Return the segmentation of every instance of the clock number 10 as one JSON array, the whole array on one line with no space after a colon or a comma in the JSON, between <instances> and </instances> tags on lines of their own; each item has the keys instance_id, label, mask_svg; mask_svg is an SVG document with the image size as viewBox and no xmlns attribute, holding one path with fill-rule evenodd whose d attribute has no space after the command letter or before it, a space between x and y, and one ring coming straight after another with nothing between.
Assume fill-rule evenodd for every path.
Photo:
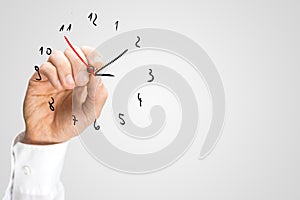
<instances>
[{"instance_id":1,"label":"clock number 10","mask_svg":"<svg viewBox=\"0 0 300 200\"><path fill-rule=\"evenodd\" d=\"M52 49L48 47L49 48L46 48L45 52L48 56L49 55L52 53ZM41 55L43 55L44 51L44 47L42 45L39 50Z\"/></svg>"}]
</instances>

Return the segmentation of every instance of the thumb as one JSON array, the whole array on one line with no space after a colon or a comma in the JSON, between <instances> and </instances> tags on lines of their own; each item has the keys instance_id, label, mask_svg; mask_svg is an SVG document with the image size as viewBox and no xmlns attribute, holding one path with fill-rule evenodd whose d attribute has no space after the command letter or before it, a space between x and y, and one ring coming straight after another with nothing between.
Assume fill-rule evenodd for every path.
<instances>
[{"instance_id":1,"label":"thumb","mask_svg":"<svg viewBox=\"0 0 300 200\"><path fill-rule=\"evenodd\" d=\"M108 93L102 81L101 77L98 77L91 75L89 82L87 86L87 93L85 101L82 106L83 111L88 115L87 117L93 121L97 118L98 118L100 114L108 96Z\"/></svg>"}]
</instances>

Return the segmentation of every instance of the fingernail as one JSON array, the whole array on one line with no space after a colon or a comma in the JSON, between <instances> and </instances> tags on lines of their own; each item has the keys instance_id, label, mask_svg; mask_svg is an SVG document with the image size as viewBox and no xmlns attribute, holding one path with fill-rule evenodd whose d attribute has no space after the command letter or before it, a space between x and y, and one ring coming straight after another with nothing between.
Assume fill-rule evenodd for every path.
<instances>
[{"instance_id":1,"label":"fingernail","mask_svg":"<svg viewBox=\"0 0 300 200\"><path fill-rule=\"evenodd\" d=\"M93 56L92 58L92 62L97 63L101 62L100 63L102 62L102 58L99 56Z\"/></svg>"},{"instance_id":2,"label":"fingernail","mask_svg":"<svg viewBox=\"0 0 300 200\"><path fill-rule=\"evenodd\" d=\"M79 71L77 75L76 80L78 86L83 86L87 84L89 80L89 75L87 71L82 71L84 70L80 71Z\"/></svg>"},{"instance_id":3,"label":"fingernail","mask_svg":"<svg viewBox=\"0 0 300 200\"><path fill-rule=\"evenodd\" d=\"M71 74L70 74L66 76L66 83L71 86L73 86L75 84L73 78Z\"/></svg>"},{"instance_id":4,"label":"fingernail","mask_svg":"<svg viewBox=\"0 0 300 200\"><path fill-rule=\"evenodd\" d=\"M93 65L98 67L98 65L101 65L103 60L101 56L95 53L91 53L88 57L89 63L91 63Z\"/></svg>"}]
</instances>

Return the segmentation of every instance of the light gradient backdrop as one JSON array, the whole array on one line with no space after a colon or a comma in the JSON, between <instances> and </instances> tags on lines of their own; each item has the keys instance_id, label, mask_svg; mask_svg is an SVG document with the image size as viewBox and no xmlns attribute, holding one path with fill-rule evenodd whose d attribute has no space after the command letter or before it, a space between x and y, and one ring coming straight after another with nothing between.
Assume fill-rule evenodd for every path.
<instances>
[{"instance_id":1,"label":"light gradient backdrop","mask_svg":"<svg viewBox=\"0 0 300 200\"><path fill-rule=\"evenodd\" d=\"M87 16L90 11L99 13L99 29L84 29L73 33L81 45L97 46L102 42L119 33L145 27L165 28L184 34L200 44L212 59L222 78L225 89L227 108L226 122L222 137L211 155L204 160L197 160L201 146L193 145L183 158L167 169L152 174L142 175L131 175L119 173L102 166L88 154L77 139L73 140L69 147L62 176L66 191L66 199L99 199L114 200L118 199L143 200L187 199L192 200L207 199L211 200L220 199L238 200L243 199L300 199L300 139L299 116L300 62L300 2L296 0L276 1L268 0L240 1L236 0L188 1L164 1L160 0L146 1L36 1L27 1L2 1L0 5L1 36L0 43L1 70L0 127L0 196L2 196L9 180L10 168L10 144L15 135L24 129L22 114L22 104L28 79L34 71L33 65L46 61L46 56L40 56L38 50L41 45L63 50L67 47L58 31L60 24L73 22L75 31L77 21ZM115 31L114 22L119 19L119 31Z\"/></svg>"}]
</instances>

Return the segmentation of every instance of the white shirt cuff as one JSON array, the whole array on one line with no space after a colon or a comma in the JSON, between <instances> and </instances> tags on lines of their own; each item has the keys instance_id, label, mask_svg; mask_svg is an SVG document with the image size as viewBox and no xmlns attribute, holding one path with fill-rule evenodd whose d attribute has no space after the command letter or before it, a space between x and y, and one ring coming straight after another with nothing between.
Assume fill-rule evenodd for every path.
<instances>
[{"instance_id":1,"label":"white shirt cuff","mask_svg":"<svg viewBox=\"0 0 300 200\"><path fill-rule=\"evenodd\" d=\"M20 137L21 139L23 133L16 138L14 143L12 147L12 160L13 158L12 167L13 168L10 186L9 196L16 197L17 200L21 196L38 196L42 199L52 199L63 192L63 187L60 181L60 175L63 167L64 159L68 144L68 142L50 145L33 145L25 144L20 142Z\"/></svg>"}]
</instances>

